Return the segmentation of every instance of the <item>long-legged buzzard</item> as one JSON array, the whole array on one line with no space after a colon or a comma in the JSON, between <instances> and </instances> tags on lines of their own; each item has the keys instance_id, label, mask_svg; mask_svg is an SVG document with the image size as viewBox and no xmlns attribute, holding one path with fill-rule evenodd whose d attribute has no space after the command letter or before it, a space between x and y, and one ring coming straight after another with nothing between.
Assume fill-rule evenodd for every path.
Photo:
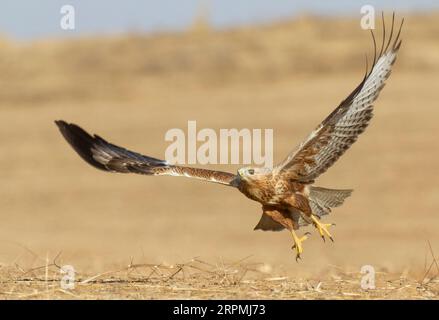
<instances>
[{"instance_id":1,"label":"long-legged buzzard","mask_svg":"<svg viewBox=\"0 0 439 320\"><path fill-rule=\"evenodd\" d=\"M394 14L390 34L387 41L383 17L383 40L378 54L374 35L371 31L374 47L374 57L371 69L366 66L365 77L346 99L292 152L279 164L273 168L244 167L238 170L237 174L183 166L171 165L165 161L136 153L110 143L97 135L92 136L78 126L61 120L56 122L64 138L83 159L91 165L99 169L112 172L131 173L150 175L167 175L188 177L235 187L247 197L262 204L263 213L255 229L275 231L286 229L292 234L297 260L303 251L302 243L307 237L307 233L300 238L295 231L300 227L310 224L314 226L324 240L326 236L333 240L328 228L331 224L320 223L321 218L330 212L332 208L340 206L347 197L351 195L352 190L342 190L330 189L314 186L314 181L332 165L357 139L367 126L373 114L373 103L377 98L391 72L392 67L401 44L400 35L403 23L403 19L398 31L394 36Z\"/></svg>"}]
</instances>

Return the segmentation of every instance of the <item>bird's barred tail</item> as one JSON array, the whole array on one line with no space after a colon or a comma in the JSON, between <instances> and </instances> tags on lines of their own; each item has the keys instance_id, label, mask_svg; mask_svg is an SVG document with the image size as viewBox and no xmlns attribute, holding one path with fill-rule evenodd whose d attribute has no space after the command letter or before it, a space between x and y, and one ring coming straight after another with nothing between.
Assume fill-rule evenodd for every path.
<instances>
[{"instance_id":1,"label":"bird's barred tail","mask_svg":"<svg viewBox=\"0 0 439 320\"><path fill-rule=\"evenodd\" d=\"M331 208L341 206L346 198L352 194L353 190L351 189L331 189L319 187L311 186L309 196L311 209L314 214L320 217L330 213Z\"/></svg>"}]
</instances>

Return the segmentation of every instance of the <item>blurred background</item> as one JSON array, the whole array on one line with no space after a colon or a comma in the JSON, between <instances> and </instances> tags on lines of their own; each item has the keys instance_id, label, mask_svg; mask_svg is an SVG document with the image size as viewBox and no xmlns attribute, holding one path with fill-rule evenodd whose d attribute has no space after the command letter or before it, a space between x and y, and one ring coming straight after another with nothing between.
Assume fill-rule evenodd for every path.
<instances>
[{"instance_id":1,"label":"blurred background","mask_svg":"<svg viewBox=\"0 0 439 320\"><path fill-rule=\"evenodd\" d=\"M436 139L439 93L439 3L435 1L255 1L214 0L210 1L77 1L2 1L0 8L0 180L0 264L41 265L38 257L55 257L60 251L63 263L72 264L78 270L102 270L131 262L170 263L185 261L197 255L211 261L221 259L232 261L247 257L295 273L317 273L334 266L359 268L366 263L384 270L419 270L423 269L428 240L439 253L438 143ZM365 134L316 184L327 187L356 189L352 197L325 220L338 224L334 229L335 243L323 243L315 231L306 243L302 263L295 263L290 234L252 231L261 214L260 205L230 188L181 178L107 174L94 169L83 162L63 140L53 122L56 118L74 122L112 142L161 159L169 143L163 138L170 128L186 128L188 120L196 120L199 128L274 128L275 162L279 161L305 137L363 78L366 54L372 55L373 45L369 32L360 28L360 7L365 4L374 5L378 16L383 9L389 26L392 10L407 19L402 33L403 44L393 73L376 104L375 117ZM75 7L75 30L62 30L60 9L65 3ZM204 166L235 172L239 166ZM378 21L377 38L382 37Z\"/></svg>"}]
</instances>

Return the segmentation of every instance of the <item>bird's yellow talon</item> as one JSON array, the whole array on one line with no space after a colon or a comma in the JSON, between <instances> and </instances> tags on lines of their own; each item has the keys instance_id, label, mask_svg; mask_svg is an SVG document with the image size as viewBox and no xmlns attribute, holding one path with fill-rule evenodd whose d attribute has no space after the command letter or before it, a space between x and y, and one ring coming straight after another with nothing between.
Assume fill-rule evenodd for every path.
<instances>
[{"instance_id":1,"label":"bird's yellow talon","mask_svg":"<svg viewBox=\"0 0 439 320\"><path fill-rule=\"evenodd\" d=\"M293 243L292 249L295 249L296 251L296 261L301 258L301 254L303 251L302 242L306 240L308 238L308 234L310 233L307 233L303 236L299 238L293 230L292 229L292 234L294 241L294 245Z\"/></svg>"},{"instance_id":2,"label":"bird's yellow talon","mask_svg":"<svg viewBox=\"0 0 439 320\"><path fill-rule=\"evenodd\" d=\"M313 215L312 214L311 218L314 224L323 240L324 242L326 238L326 235L333 243L334 241L334 240L331 234L328 230L328 229L330 226L334 226L336 225L332 223L326 224L322 223Z\"/></svg>"}]
</instances>

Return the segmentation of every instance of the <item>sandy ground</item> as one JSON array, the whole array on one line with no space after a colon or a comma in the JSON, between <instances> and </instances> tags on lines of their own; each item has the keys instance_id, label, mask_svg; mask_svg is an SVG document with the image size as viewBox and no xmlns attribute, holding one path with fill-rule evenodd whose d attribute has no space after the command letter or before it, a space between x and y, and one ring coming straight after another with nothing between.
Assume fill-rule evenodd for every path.
<instances>
[{"instance_id":1,"label":"sandy ground","mask_svg":"<svg viewBox=\"0 0 439 320\"><path fill-rule=\"evenodd\" d=\"M171 265L136 264L132 263L122 268L91 275L79 274L75 276L74 286L68 288L69 283L62 278L65 274L60 277L59 266L56 259L51 263L25 271L13 266L2 271L0 279L2 290L0 294L4 299L205 299L358 299L437 299L439 291L438 264L432 264L433 271L429 270L419 277L414 277L405 272L397 275L378 271L373 282L362 282L363 275L358 272L332 266L323 272L305 277L283 275L273 276L273 270L268 265L260 263L252 263L245 259L231 263L219 262L214 264L195 258L188 261Z\"/></svg>"},{"instance_id":2,"label":"sandy ground","mask_svg":"<svg viewBox=\"0 0 439 320\"><path fill-rule=\"evenodd\" d=\"M2 149L0 156L0 298L7 298L261 298L399 298L436 298L438 290L434 277L439 269L429 269L434 252L439 252L438 143L437 136L439 66L436 15L407 17L403 46L393 73L376 106L375 117L367 131L340 161L317 181L317 185L336 188L354 188L353 196L326 219L334 224L335 243L323 243L315 231L305 245L302 262L295 263L290 236L286 232L270 233L252 231L261 213L259 204L249 200L232 188L179 178L108 174L89 167L69 148L56 129L53 120L62 119L77 123L115 143L161 159L169 143L163 138L170 128L186 128L188 120L196 120L199 128L274 128L275 161L279 161L307 135L360 81L364 70L364 53L371 49L370 37L352 20L318 20L310 18L270 25L219 32L209 31L149 36L135 35L117 38L64 40L50 40L27 44L16 44L9 39L1 42L0 134ZM170 269L149 279L150 265L171 266L196 258L212 263L213 273L180 273L168 280ZM58 265L73 265L81 282L99 274L95 280L80 284L71 292L61 292L57 286L61 276L56 266L51 266L56 256ZM223 269L248 256L265 268L237 280L221 273ZM373 265L377 272L377 291L362 291L359 287L362 265ZM239 166L204 166L235 172ZM132 268L133 264L147 264L148 268ZM239 272L249 264L239 264Z\"/></svg>"}]
</instances>

